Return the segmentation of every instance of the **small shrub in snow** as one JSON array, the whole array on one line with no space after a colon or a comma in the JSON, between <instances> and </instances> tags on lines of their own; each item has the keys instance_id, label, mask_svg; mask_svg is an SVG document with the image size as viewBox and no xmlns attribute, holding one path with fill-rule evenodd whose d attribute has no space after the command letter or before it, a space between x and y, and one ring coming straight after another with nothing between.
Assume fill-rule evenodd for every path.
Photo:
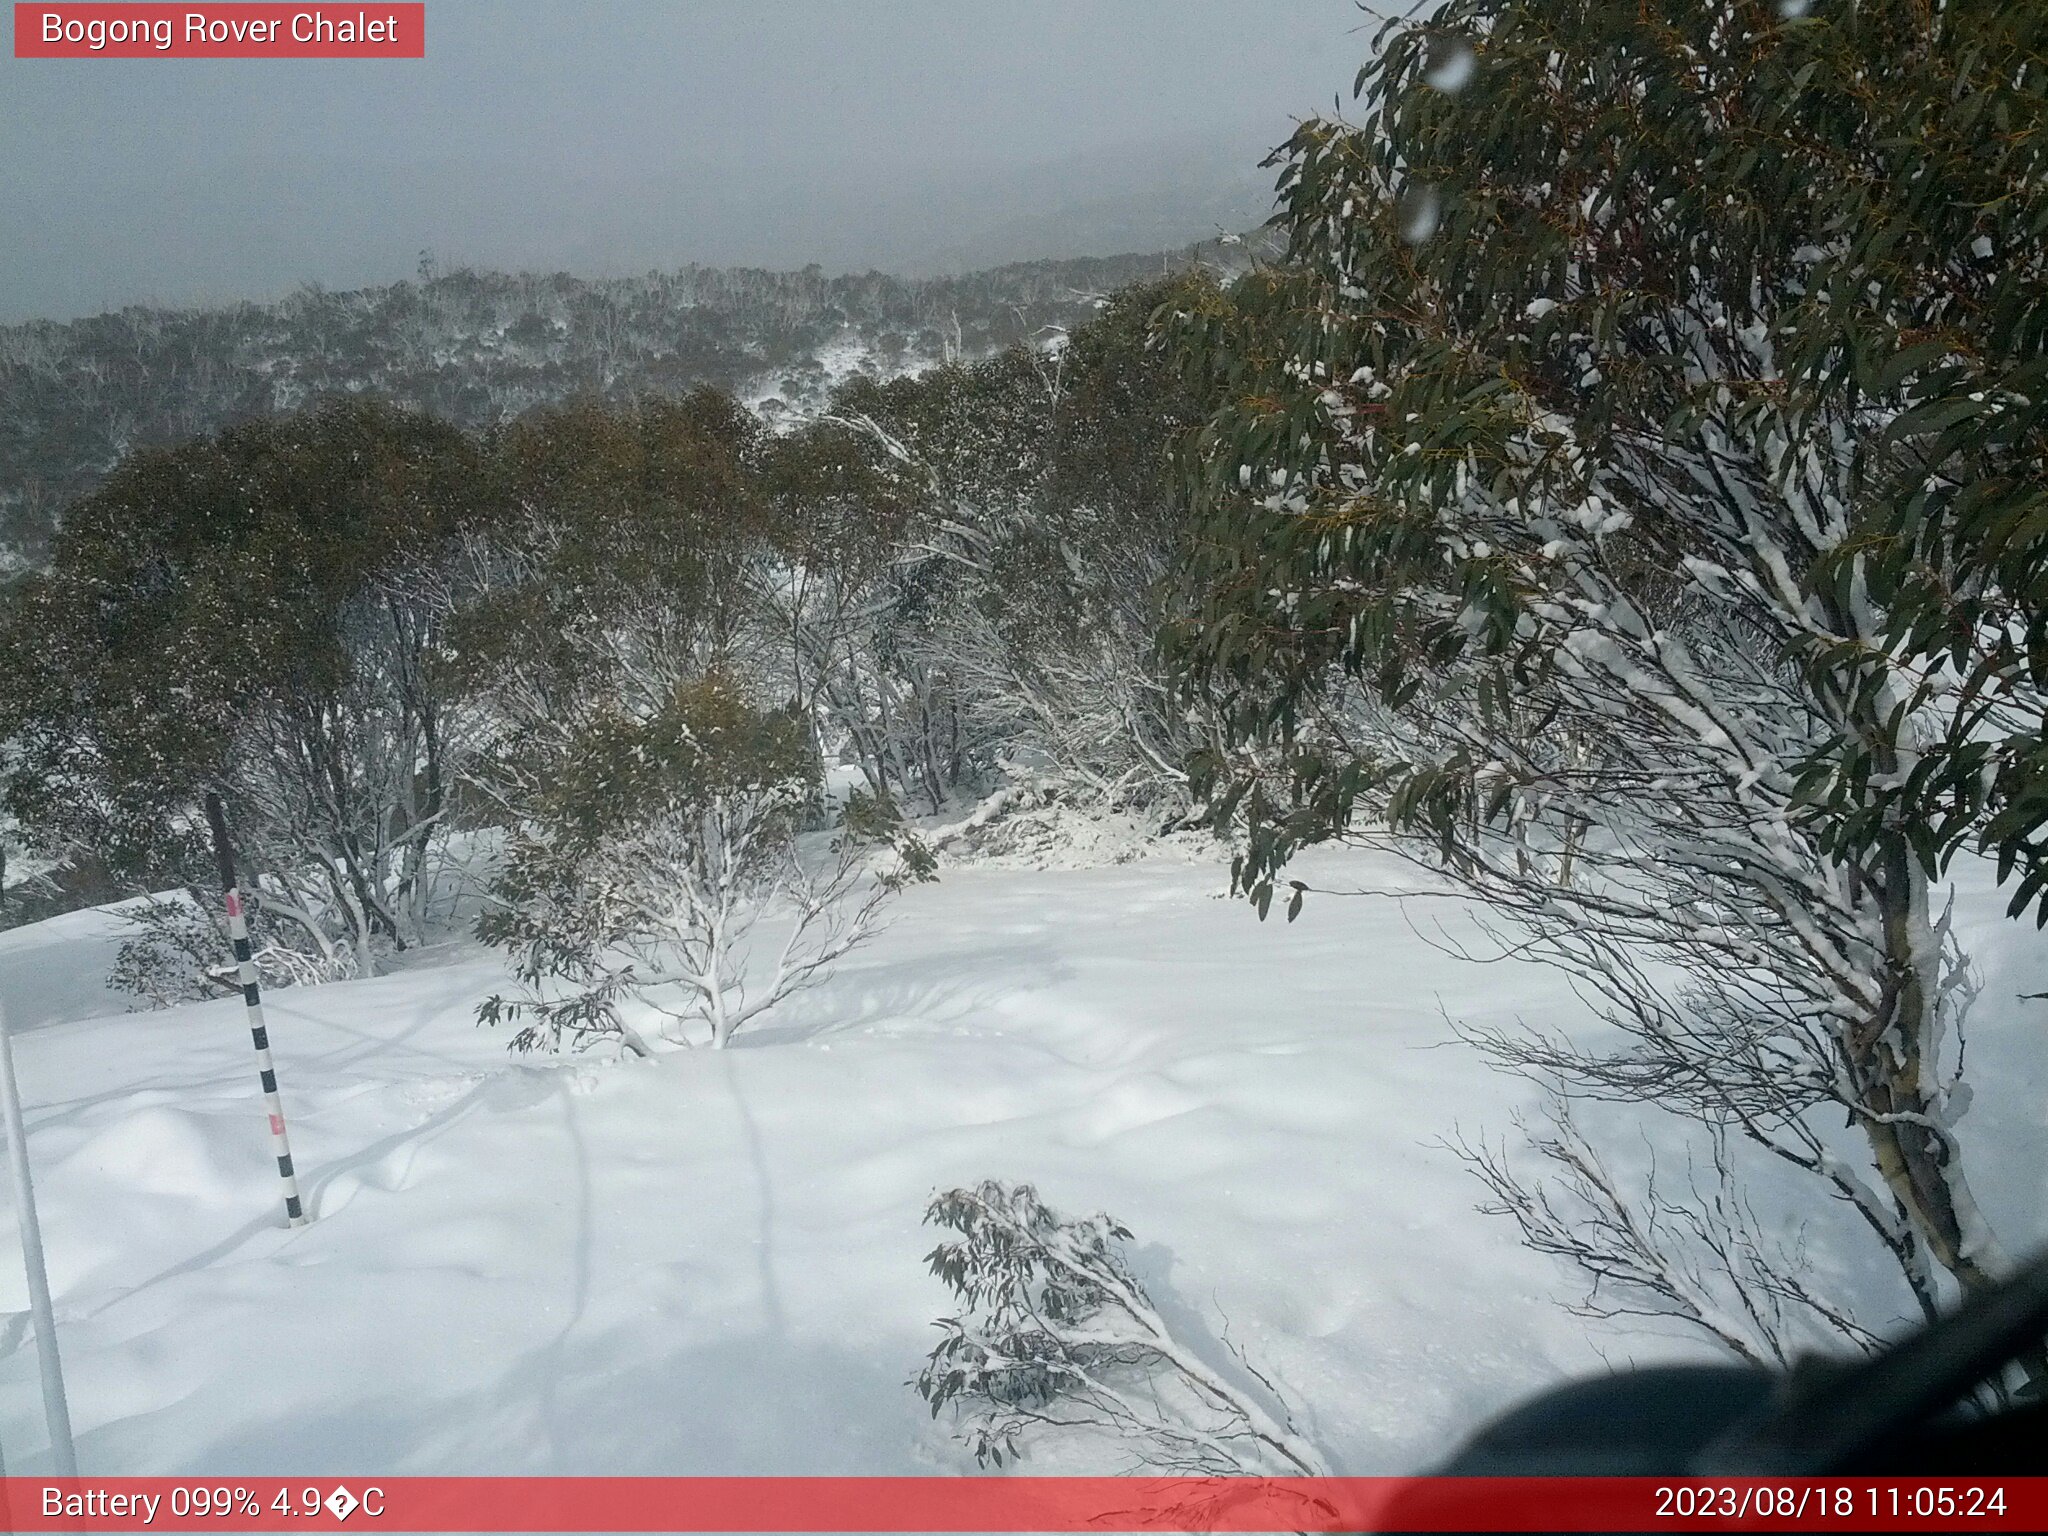
<instances>
[{"instance_id":1,"label":"small shrub in snow","mask_svg":"<svg viewBox=\"0 0 2048 1536\"><path fill-rule=\"evenodd\" d=\"M140 998L151 1009L236 994L241 988L224 917L195 890L169 898L153 898L121 910L119 915L132 931L118 947L108 986ZM263 984L268 987L314 984L354 974L354 954L335 947L323 955L295 946L296 925L284 924L266 912L259 896L252 896L247 906L254 958Z\"/></svg>"},{"instance_id":2,"label":"small shrub in snow","mask_svg":"<svg viewBox=\"0 0 2048 1536\"><path fill-rule=\"evenodd\" d=\"M512 1044L519 1050L612 1040L642 1056L649 1048L622 1010L630 1002L659 1018L665 1036L682 1042L697 1028L719 1049L749 1023L817 980L874 931L887 898L905 881L929 873L913 844L881 875L869 875L860 841L841 836L821 861L799 849L798 829L817 796L818 766L808 725L794 710L758 711L729 683L714 677L677 687L667 705L646 721L604 716L575 734L509 839L495 907L479 923L482 938L512 951L522 994L489 998L478 1013L482 1022L524 1021ZM770 913L789 922L785 938L764 976L751 965L755 926Z\"/></svg>"},{"instance_id":3,"label":"small shrub in snow","mask_svg":"<svg viewBox=\"0 0 2048 1536\"><path fill-rule=\"evenodd\" d=\"M930 839L914 832L903 818L900 808L886 795L855 789L849 794L841 810L840 824L843 837L855 845L882 845L892 848L894 856L884 877L892 888L936 878L937 860Z\"/></svg>"},{"instance_id":4,"label":"small shrub in snow","mask_svg":"<svg viewBox=\"0 0 2048 1536\"><path fill-rule=\"evenodd\" d=\"M1273 1383L1232 1349L1247 1382L1229 1380L1174 1337L1124 1258L1130 1231L1106 1215L1067 1220L1043 1205L1032 1186L988 1182L936 1195L925 1220L961 1234L928 1254L930 1268L959 1298L960 1315L939 1320L943 1336L913 1383L935 1415L950 1407L961 1417L961 1438L983 1466L1017 1459L1026 1440L1047 1431L1090 1429L1115 1435L1139 1466L1180 1476L1316 1476L1327 1472L1319 1454L1294 1430Z\"/></svg>"}]
</instances>

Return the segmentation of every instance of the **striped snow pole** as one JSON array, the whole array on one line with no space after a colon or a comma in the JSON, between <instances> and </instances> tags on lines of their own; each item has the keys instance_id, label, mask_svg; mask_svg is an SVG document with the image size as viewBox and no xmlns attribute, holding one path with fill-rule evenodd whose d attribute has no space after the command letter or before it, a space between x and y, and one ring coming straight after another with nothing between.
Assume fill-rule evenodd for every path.
<instances>
[{"instance_id":1,"label":"striped snow pole","mask_svg":"<svg viewBox=\"0 0 2048 1536\"><path fill-rule=\"evenodd\" d=\"M213 837L232 943L256 1055L274 1153L283 1185L285 1208L289 1225L296 1227L306 1223L298 1188L260 997L259 977L253 956L221 799L218 794L208 793L204 801Z\"/></svg>"}]
</instances>

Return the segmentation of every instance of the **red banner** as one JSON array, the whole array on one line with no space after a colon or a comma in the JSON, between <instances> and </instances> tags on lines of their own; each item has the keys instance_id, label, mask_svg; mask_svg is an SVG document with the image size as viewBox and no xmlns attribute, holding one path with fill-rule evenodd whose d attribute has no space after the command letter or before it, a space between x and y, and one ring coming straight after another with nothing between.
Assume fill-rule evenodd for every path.
<instances>
[{"instance_id":1,"label":"red banner","mask_svg":"<svg viewBox=\"0 0 2048 1536\"><path fill-rule=\"evenodd\" d=\"M424 58L424 0L334 4L220 3L183 5L156 3L22 3L14 4L14 54L19 58Z\"/></svg>"},{"instance_id":2,"label":"red banner","mask_svg":"<svg viewBox=\"0 0 2048 1536\"><path fill-rule=\"evenodd\" d=\"M397 1532L1194 1532L1775 1530L1779 1531L2048 1530L2048 1478L1824 1479L1481 1478L1175 1479L973 1476L897 1478L238 1478L6 1479L0 1529L11 1531L251 1531L354 1530Z\"/></svg>"}]
</instances>

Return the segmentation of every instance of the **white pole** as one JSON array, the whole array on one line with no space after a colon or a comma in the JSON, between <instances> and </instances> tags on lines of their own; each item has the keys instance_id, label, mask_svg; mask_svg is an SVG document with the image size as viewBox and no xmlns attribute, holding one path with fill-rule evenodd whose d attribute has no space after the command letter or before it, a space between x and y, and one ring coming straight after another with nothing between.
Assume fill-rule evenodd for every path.
<instances>
[{"instance_id":1,"label":"white pole","mask_svg":"<svg viewBox=\"0 0 2048 1536\"><path fill-rule=\"evenodd\" d=\"M4 1107L5 1130L22 1251L37 1342L43 1400L56 1475L76 1479L78 1472L32 1181L10 1032L7 1025L4 1002L0 1002L0 1107Z\"/></svg>"}]
</instances>

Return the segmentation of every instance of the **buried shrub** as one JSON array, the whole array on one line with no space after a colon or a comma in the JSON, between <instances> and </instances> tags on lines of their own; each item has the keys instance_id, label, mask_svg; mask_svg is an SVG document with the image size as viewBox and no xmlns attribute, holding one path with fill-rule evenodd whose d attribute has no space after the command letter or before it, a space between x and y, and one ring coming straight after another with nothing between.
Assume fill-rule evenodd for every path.
<instances>
[{"instance_id":1,"label":"buried shrub","mask_svg":"<svg viewBox=\"0 0 2048 1536\"><path fill-rule=\"evenodd\" d=\"M1170 1330L1128 1264L1122 1247L1132 1234L1106 1214L1066 1219L1044 1205L1032 1186L987 1181L936 1195L925 1220L959 1233L926 1256L931 1271L955 1293L960 1313L937 1322L943 1336L912 1384L936 1416L948 1407L956 1413L962 1439L982 1466L1016 1460L1030 1439L1074 1429L1112 1434L1138 1467L1181 1476L1319 1476L1328 1473L1320 1454L1295 1430L1276 1385L1231 1345L1241 1382L1211 1367Z\"/></svg>"}]
</instances>

